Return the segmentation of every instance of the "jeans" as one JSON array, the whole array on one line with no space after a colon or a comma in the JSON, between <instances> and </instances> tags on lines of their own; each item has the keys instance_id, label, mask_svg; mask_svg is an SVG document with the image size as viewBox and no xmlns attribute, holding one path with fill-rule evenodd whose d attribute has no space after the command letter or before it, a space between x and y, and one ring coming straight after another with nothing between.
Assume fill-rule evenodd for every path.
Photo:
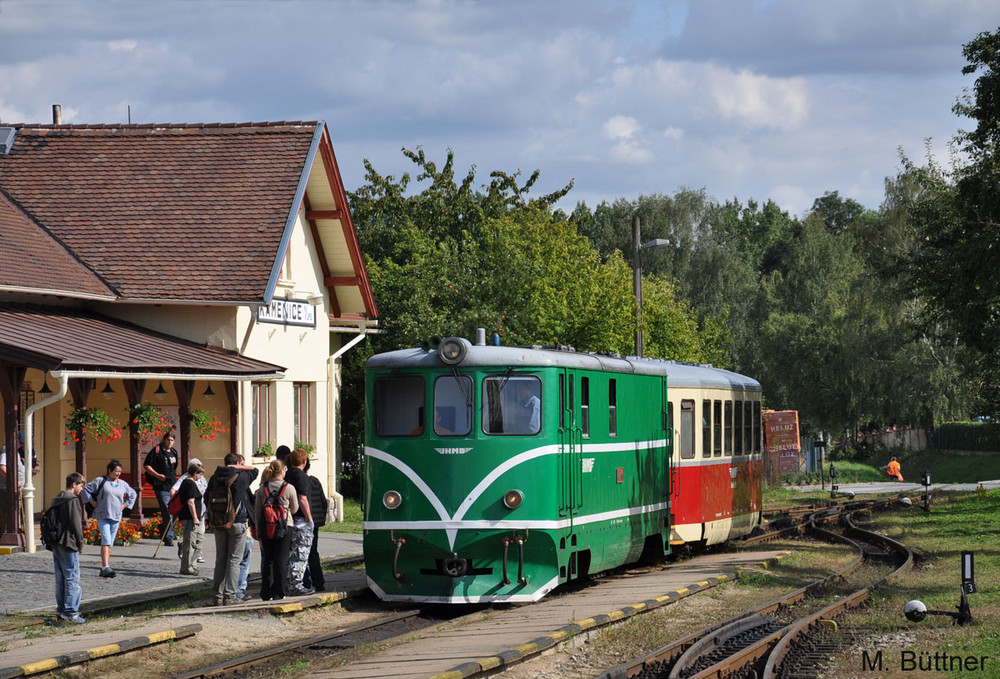
<instances>
[{"instance_id":1,"label":"jeans","mask_svg":"<svg viewBox=\"0 0 1000 679\"><path fill-rule=\"evenodd\" d=\"M172 518L167 509L170 498L170 489L155 491L159 507L162 524L164 528L167 532L164 536L164 542L168 540L172 541L175 535L173 529L173 525L170 521Z\"/></svg>"},{"instance_id":2,"label":"jeans","mask_svg":"<svg viewBox=\"0 0 1000 679\"><path fill-rule=\"evenodd\" d=\"M244 548L240 564L237 588L237 598L242 598L245 594L248 581L250 562L254 544L254 540L250 532L246 532Z\"/></svg>"},{"instance_id":3,"label":"jeans","mask_svg":"<svg viewBox=\"0 0 1000 679\"><path fill-rule=\"evenodd\" d=\"M71 617L78 614L82 593L80 582L79 552L57 545L52 551L55 569L55 587L57 614Z\"/></svg>"},{"instance_id":4,"label":"jeans","mask_svg":"<svg viewBox=\"0 0 1000 679\"><path fill-rule=\"evenodd\" d=\"M240 566L244 551L245 540L247 533L247 523L235 523L228 530L219 528L213 531L216 548L216 557L213 581L213 593L216 600L236 598Z\"/></svg>"},{"instance_id":5,"label":"jeans","mask_svg":"<svg viewBox=\"0 0 1000 679\"><path fill-rule=\"evenodd\" d=\"M97 522L102 546L113 547L115 541L120 521L116 521L111 519L98 519Z\"/></svg>"}]
</instances>

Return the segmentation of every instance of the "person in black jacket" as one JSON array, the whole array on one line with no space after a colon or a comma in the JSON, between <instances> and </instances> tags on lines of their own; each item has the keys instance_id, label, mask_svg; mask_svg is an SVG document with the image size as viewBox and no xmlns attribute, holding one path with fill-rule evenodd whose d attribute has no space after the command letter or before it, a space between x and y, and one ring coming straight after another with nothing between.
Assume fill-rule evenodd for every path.
<instances>
[{"instance_id":1,"label":"person in black jacket","mask_svg":"<svg viewBox=\"0 0 1000 679\"><path fill-rule=\"evenodd\" d=\"M163 544L168 547L173 545L174 531L167 508L170 499L172 487L176 480L179 455L173 445L175 439L172 432L168 432L163 435L161 442L148 453L144 461L144 468L147 480L151 485L157 497L163 527L166 532L163 539Z\"/></svg>"},{"instance_id":2,"label":"person in black jacket","mask_svg":"<svg viewBox=\"0 0 1000 679\"><path fill-rule=\"evenodd\" d=\"M240 463L241 456L236 453L228 453L224 459L225 466L218 466L209 481L206 498L209 502L208 520L213 529L216 548L216 557L213 582L214 605L227 605L239 603L237 592L240 565L243 555L247 528L248 512L253 510L246 502L249 487L260 473L255 467ZM232 504L235 509L235 515L232 525L227 528L221 526L212 506L213 489L220 485L225 485L234 475L229 488Z\"/></svg>"},{"instance_id":3,"label":"person in black jacket","mask_svg":"<svg viewBox=\"0 0 1000 679\"><path fill-rule=\"evenodd\" d=\"M313 521L313 541L309 552L308 563L303 579L303 585L307 590L311 588L317 591L325 591L325 581L318 549L318 535L320 528L324 525L328 509L328 499L321 483L315 476L308 475L310 508ZM307 461L303 471L308 474L311 462Z\"/></svg>"},{"instance_id":4,"label":"person in black jacket","mask_svg":"<svg viewBox=\"0 0 1000 679\"><path fill-rule=\"evenodd\" d=\"M82 474L74 472L66 476L66 488L53 499L52 506L62 508L61 522L64 530L58 543L52 549L54 565L57 615L60 619L75 623L85 623L85 619L78 614L81 598L79 554L83 552L85 542L83 532L83 511L79 496L82 492L85 480Z\"/></svg>"}]
</instances>

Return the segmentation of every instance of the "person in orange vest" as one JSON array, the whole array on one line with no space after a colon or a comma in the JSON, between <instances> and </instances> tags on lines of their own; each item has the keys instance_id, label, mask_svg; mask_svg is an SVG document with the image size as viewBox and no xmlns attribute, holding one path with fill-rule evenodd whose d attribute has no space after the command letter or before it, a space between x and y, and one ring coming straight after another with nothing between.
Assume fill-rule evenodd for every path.
<instances>
[{"instance_id":1,"label":"person in orange vest","mask_svg":"<svg viewBox=\"0 0 1000 679\"><path fill-rule=\"evenodd\" d=\"M900 464L897 460L896 457L892 457L888 465L887 472L889 476L894 477L897 481L901 482L903 481L903 477L901 473L901 468Z\"/></svg>"}]
</instances>

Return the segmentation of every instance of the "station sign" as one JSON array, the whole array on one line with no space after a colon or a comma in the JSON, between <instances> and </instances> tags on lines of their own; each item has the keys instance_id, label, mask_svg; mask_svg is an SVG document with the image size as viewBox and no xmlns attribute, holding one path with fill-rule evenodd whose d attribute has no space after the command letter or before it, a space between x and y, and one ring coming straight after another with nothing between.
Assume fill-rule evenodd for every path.
<instances>
[{"instance_id":1,"label":"station sign","mask_svg":"<svg viewBox=\"0 0 1000 679\"><path fill-rule=\"evenodd\" d=\"M306 301L281 298L274 298L268 306L257 307L257 318L258 322L309 327L316 328L316 307Z\"/></svg>"}]
</instances>

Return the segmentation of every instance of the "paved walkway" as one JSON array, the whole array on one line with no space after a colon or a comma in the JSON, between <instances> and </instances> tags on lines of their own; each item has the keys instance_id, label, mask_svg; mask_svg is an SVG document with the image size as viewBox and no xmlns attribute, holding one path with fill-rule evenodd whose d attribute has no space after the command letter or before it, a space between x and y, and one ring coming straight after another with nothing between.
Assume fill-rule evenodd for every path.
<instances>
[{"instance_id":1,"label":"paved walkway","mask_svg":"<svg viewBox=\"0 0 1000 679\"><path fill-rule=\"evenodd\" d=\"M914 494L923 493L924 487L919 483L920 473L909 472L914 476L915 482L908 481L900 482L887 480L878 482L856 483L838 483L840 492L853 492L857 494L869 494L902 493ZM974 483L960 483L952 484L932 483L930 487L932 493L936 491L974 491L981 485L987 490L1000 489L1000 480L993 480ZM792 487L803 492L832 489L828 477L826 483L822 485L817 484Z\"/></svg>"},{"instance_id":2,"label":"paved walkway","mask_svg":"<svg viewBox=\"0 0 1000 679\"><path fill-rule=\"evenodd\" d=\"M118 577L108 579L100 578L100 546L88 544L81 555L82 612L98 606L108 598L125 599L130 596L139 599L155 591L168 592L175 588L186 590L196 583L203 585L211 582L215 558L215 543L212 534L207 534L203 543L205 564L198 564L201 572L198 576L181 575L177 547L161 547L154 558L158 542L144 539L133 545L112 548L111 565ZM18 552L0 556L0 614L55 612L53 558L43 547L33 554ZM321 533L319 551L321 558L361 554L362 535L358 534ZM250 571L251 581L259 578L260 549L254 545Z\"/></svg>"}]
</instances>

